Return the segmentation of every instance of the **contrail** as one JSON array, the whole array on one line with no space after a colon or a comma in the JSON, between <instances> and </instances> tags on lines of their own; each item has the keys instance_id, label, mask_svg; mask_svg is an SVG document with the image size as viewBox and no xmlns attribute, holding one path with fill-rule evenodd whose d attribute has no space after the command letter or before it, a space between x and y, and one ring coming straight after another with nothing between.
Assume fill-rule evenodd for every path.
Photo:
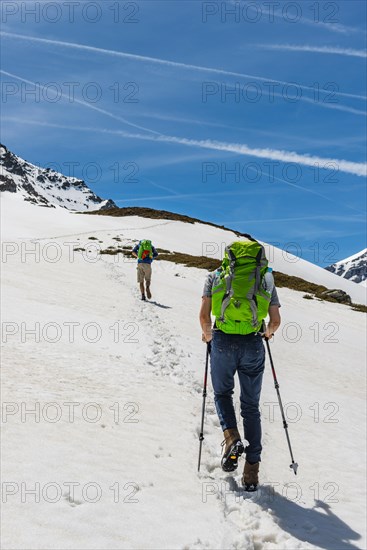
<instances>
[{"instance_id":1,"label":"contrail","mask_svg":"<svg viewBox=\"0 0 367 550\"><path fill-rule=\"evenodd\" d=\"M156 200L167 200L188 199L193 198L197 199L200 198L207 199L209 193L185 193L174 195L171 194L167 195L150 196L140 197L130 197L127 199L117 199L113 201L117 203L122 203L134 201L135 202L139 201ZM211 196L233 197L233 191L228 191L226 192L212 192ZM236 196L241 195L249 195L247 191L240 192L236 191Z\"/></svg>"},{"instance_id":2,"label":"contrail","mask_svg":"<svg viewBox=\"0 0 367 550\"><path fill-rule=\"evenodd\" d=\"M353 223L365 223L365 219L356 219L355 217L347 216L339 217L341 216L330 216L318 215L316 216L295 217L283 218L266 218L266 222L275 222L282 221L280 222L291 221L309 221L313 220L326 221L341 221L341 220ZM258 219L240 220L221 221L220 224L241 223L264 223L264 219L260 219L256 218Z\"/></svg>"},{"instance_id":3,"label":"contrail","mask_svg":"<svg viewBox=\"0 0 367 550\"><path fill-rule=\"evenodd\" d=\"M273 179L280 182L284 183L289 186L309 193L317 196L335 204L339 206L345 207L357 212L365 215L366 213L365 211L358 209L346 203L342 205L337 201L319 192L312 189L308 189L296 184L286 180L284 178L280 178L274 175L273 174ZM249 167L252 171L256 171L254 167Z\"/></svg>"},{"instance_id":4,"label":"contrail","mask_svg":"<svg viewBox=\"0 0 367 550\"><path fill-rule=\"evenodd\" d=\"M91 109L107 116L135 128L153 133L159 135L159 132L130 122L126 119L110 112L100 108L90 103L80 100L73 98L73 101L78 104ZM42 90L45 87L40 84L21 77L12 73L0 69L0 73L11 77L22 82L26 83L31 84ZM71 100L69 96L61 92L60 91L60 94L63 98Z\"/></svg>"},{"instance_id":5,"label":"contrail","mask_svg":"<svg viewBox=\"0 0 367 550\"><path fill-rule=\"evenodd\" d=\"M183 69L203 72L228 76L234 76L240 78L253 79L265 82L279 84L293 87L295 83L269 78L219 69L172 61L164 59L145 56L107 49L90 46L82 44L68 42L41 38L1 31L0 35L11 38L16 38L22 40L47 44L76 49L128 59L132 59L137 61L153 63ZM366 96L341 92L334 92L340 96L365 100ZM301 89L314 91L314 88L309 86L296 84ZM329 94L330 90L320 90L321 94Z\"/></svg>"},{"instance_id":6,"label":"contrail","mask_svg":"<svg viewBox=\"0 0 367 550\"><path fill-rule=\"evenodd\" d=\"M300 100L301 101L312 104L312 105L322 107L324 108L337 110L363 116L367 116L367 112L359 109L357 109L336 103L330 102L325 102L320 98L316 100L310 97L303 96L298 98L294 98L294 103ZM276 97L285 98L282 94L274 92L272 95ZM336 92L330 91L329 92L330 95L336 94ZM290 101L291 99L290 97L286 98Z\"/></svg>"},{"instance_id":7,"label":"contrail","mask_svg":"<svg viewBox=\"0 0 367 550\"><path fill-rule=\"evenodd\" d=\"M241 155L267 159L287 163L296 163L306 166L338 170L342 172L360 176L366 176L367 172L367 163L352 162L347 160L307 155L302 155L295 152L266 148L251 148L244 144L223 142L215 140L199 140L161 134L153 135L136 134L120 130L112 130L77 126L73 127L35 121L30 121L8 117L7 120L11 120L23 123L35 124L53 127L57 127L70 130L96 132L119 135L123 137L148 141L171 143L200 148L214 150L231 152Z\"/></svg>"},{"instance_id":8,"label":"contrail","mask_svg":"<svg viewBox=\"0 0 367 550\"><path fill-rule=\"evenodd\" d=\"M146 181L155 187L163 190L168 192L175 197L176 196L180 195L179 194L178 192L170 188L168 188L162 185L158 184L150 179L146 177L141 176L141 179Z\"/></svg>"},{"instance_id":9,"label":"contrail","mask_svg":"<svg viewBox=\"0 0 367 550\"><path fill-rule=\"evenodd\" d=\"M365 177L367 173L367 163L358 163L344 160L307 155L302 155L292 152L267 148L263 149L257 148L251 148L244 144L232 143L228 143L215 140L198 140L161 134L157 136L147 136L139 134L132 134L125 132L121 132L122 136L145 140L165 142L216 150L237 153L241 155L280 161L282 162L297 163L301 165L314 167L318 165L323 164L325 168L329 168L333 167L339 171Z\"/></svg>"},{"instance_id":10,"label":"contrail","mask_svg":"<svg viewBox=\"0 0 367 550\"><path fill-rule=\"evenodd\" d=\"M124 118L114 114L104 109L97 107L93 104L73 98L74 102L83 106L110 117L111 118L135 128L149 132L160 136L160 132L154 130L131 122ZM320 106L325 108L338 110L358 115L367 116L367 112L357 109L337 104L338 103L326 103L322 101L315 101L308 97L300 97L298 99L316 106ZM0 73L4 74L22 82L31 84L42 90L45 87L40 84L6 71L0 69ZM70 99L70 97L60 91L60 95L66 99ZM280 93L273 92L274 97L284 97Z\"/></svg>"},{"instance_id":11,"label":"contrail","mask_svg":"<svg viewBox=\"0 0 367 550\"><path fill-rule=\"evenodd\" d=\"M257 46L263 49L274 50L292 51L299 52L309 52L331 54L349 56L363 58L367 58L367 52L364 50L359 50L350 48L346 48L323 46L297 45L283 44L259 44Z\"/></svg>"},{"instance_id":12,"label":"contrail","mask_svg":"<svg viewBox=\"0 0 367 550\"><path fill-rule=\"evenodd\" d=\"M364 29L362 29L341 24L335 21L333 22L322 21L320 16L317 16L316 11L313 19L306 17L302 12L302 16L297 20L297 24L302 24L311 25L315 27L319 27L324 28L330 31L343 34L358 33L365 33ZM285 20L284 13L279 11L272 10L271 13L269 9L269 22L272 22L272 16L279 19ZM255 6L253 2L249 4L240 0L229 0L231 4L240 1L242 5L248 9L251 9L257 11L258 8ZM331 3L330 4L331 9L336 6Z\"/></svg>"}]
</instances>

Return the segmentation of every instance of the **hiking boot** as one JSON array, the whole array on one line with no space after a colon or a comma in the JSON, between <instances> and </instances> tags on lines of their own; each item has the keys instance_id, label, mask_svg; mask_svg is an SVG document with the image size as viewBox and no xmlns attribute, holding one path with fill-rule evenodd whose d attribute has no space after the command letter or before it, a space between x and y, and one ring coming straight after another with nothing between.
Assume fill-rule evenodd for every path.
<instances>
[{"instance_id":1,"label":"hiking boot","mask_svg":"<svg viewBox=\"0 0 367 550\"><path fill-rule=\"evenodd\" d=\"M246 491L256 491L259 480L258 477L260 463L250 464L247 460L245 463L242 479L242 484Z\"/></svg>"},{"instance_id":2,"label":"hiking boot","mask_svg":"<svg viewBox=\"0 0 367 550\"><path fill-rule=\"evenodd\" d=\"M142 293L141 300L145 301L146 299L145 295L143 294Z\"/></svg>"},{"instance_id":3,"label":"hiking boot","mask_svg":"<svg viewBox=\"0 0 367 550\"><path fill-rule=\"evenodd\" d=\"M224 449L221 461L221 466L224 472L231 472L237 469L238 463L238 458L242 455L244 451L244 447L241 441L241 437L236 427L233 429L227 429L223 431L225 439L222 443Z\"/></svg>"},{"instance_id":4,"label":"hiking boot","mask_svg":"<svg viewBox=\"0 0 367 550\"><path fill-rule=\"evenodd\" d=\"M147 285L146 290L147 298L150 299L151 299L152 295L150 289L149 285L148 287Z\"/></svg>"}]
</instances>

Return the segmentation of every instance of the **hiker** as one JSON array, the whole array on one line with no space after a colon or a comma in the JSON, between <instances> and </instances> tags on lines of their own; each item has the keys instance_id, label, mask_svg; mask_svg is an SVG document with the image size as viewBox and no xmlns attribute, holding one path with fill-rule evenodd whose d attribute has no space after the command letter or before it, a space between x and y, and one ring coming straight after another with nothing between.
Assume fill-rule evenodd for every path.
<instances>
[{"instance_id":1,"label":"hiker","mask_svg":"<svg viewBox=\"0 0 367 550\"><path fill-rule=\"evenodd\" d=\"M222 444L224 448L221 463L223 471L234 471L238 466L237 461L243 452L247 455L241 482L247 490L255 490L258 483L259 464L261 459L261 427L259 403L265 360L263 337L270 338L280 326L279 301L272 274L267 262L263 246L254 240L234 242L227 247L221 267L214 272L208 274L205 282L200 313L200 321L202 329L202 340L208 343L211 349L210 356L211 377L216 408L225 439ZM234 376L237 371L239 377L241 413L243 419L244 435L248 445L244 448L238 428L232 396L235 383ZM263 321L269 313L269 322L267 327ZM212 328L211 312L216 319Z\"/></svg>"},{"instance_id":2,"label":"hiker","mask_svg":"<svg viewBox=\"0 0 367 550\"><path fill-rule=\"evenodd\" d=\"M132 255L138 259L137 272L137 281L140 285L141 297L142 300L146 300L146 297L150 300L152 296L150 288L151 280L152 267L151 266L152 262L158 255L158 253L152 244L150 240L142 240L132 249ZM145 282L145 288L144 285L144 280Z\"/></svg>"}]
</instances>

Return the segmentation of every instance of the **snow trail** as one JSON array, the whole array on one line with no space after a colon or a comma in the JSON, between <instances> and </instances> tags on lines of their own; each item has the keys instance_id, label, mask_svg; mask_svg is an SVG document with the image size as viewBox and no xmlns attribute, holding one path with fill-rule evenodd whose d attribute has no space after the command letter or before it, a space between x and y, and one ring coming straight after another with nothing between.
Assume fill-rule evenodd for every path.
<instances>
[{"instance_id":1,"label":"snow trail","mask_svg":"<svg viewBox=\"0 0 367 550\"><path fill-rule=\"evenodd\" d=\"M134 262L122 256L102 256L95 263L79 252L72 263L66 255L54 264L42 256L36 261L13 253L3 265L3 320L19 328L2 343L3 369L3 402L14 406L3 419L3 481L16 484L3 505L3 545L9 549L32 548L143 548L280 550L297 548L352 549L365 547L365 510L361 458L365 456L364 353L364 315L340 305L302 299L302 293L279 288L285 332L277 333L272 349L296 460L301 464L297 478L289 468L289 458L270 372L266 367L261 403L263 423L263 456L258 493L245 494L240 486L243 458L235 475L224 474L220 467L220 444L222 436L209 384L201 474L196 473L205 353L205 345L201 344L198 314L205 271L161 261L153 263L152 301L145 303L139 299ZM126 246L152 225L152 220L138 220L136 227L119 228L120 220L107 220L105 229L93 231L95 219L81 220L64 212L68 225L75 219L75 232L102 240L103 249L116 244L115 236ZM44 243L62 243L64 232L45 221L50 213L33 207L40 220L32 229L29 239L44 238L51 233L61 235ZM167 241L173 241L182 224L172 222L166 242L154 235L156 245L168 248ZM52 323L46 335L22 334L21 323L29 330ZM40 485L40 500L27 493L22 503L22 482L28 490ZM195 229L201 239L210 238L213 228L198 225ZM70 323L76 323L74 341L70 339ZM62 329L60 339L54 342L56 325ZM101 329L101 337L96 340L92 325ZM296 327L302 328L298 340L293 335ZM99 486L101 499L92 502ZM180 250L180 238L174 250ZM82 331L90 323L90 331Z\"/></svg>"}]
</instances>

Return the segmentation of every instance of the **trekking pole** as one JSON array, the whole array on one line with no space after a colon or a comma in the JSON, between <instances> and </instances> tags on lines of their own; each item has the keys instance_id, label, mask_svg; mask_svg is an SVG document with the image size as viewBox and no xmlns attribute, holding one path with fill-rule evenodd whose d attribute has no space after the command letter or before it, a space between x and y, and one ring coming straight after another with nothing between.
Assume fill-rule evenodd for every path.
<instances>
[{"instance_id":1,"label":"trekking pole","mask_svg":"<svg viewBox=\"0 0 367 550\"><path fill-rule=\"evenodd\" d=\"M207 379L208 369L209 357L211 349L211 343L207 342L206 358L205 369L204 379L203 392L203 398L202 411L201 426L199 438L199 447L198 468L198 472L200 471L201 457L202 447L202 443L204 439L203 430L204 426L205 406L206 399L207 393Z\"/></svg>"},{"instance_id":2,"label":"trekking pole","mask_svg":"<svg viewBox=\"0 0 367 550\"><path fill-rule=\"evenodd\" d=\"M290 466L293 470L296 476L297 474L298 464L294 460L289 436L288 431L288 425L286 421L284 411L280 394L279 389L279 384L276 375L269 344L269 338L265 337L264 336L266 344L271 366L274 382L275 387L277 394L283 422L283 427L284 427L288 445L291 457L292 463Z\"/></svg>"}]
</instances>

